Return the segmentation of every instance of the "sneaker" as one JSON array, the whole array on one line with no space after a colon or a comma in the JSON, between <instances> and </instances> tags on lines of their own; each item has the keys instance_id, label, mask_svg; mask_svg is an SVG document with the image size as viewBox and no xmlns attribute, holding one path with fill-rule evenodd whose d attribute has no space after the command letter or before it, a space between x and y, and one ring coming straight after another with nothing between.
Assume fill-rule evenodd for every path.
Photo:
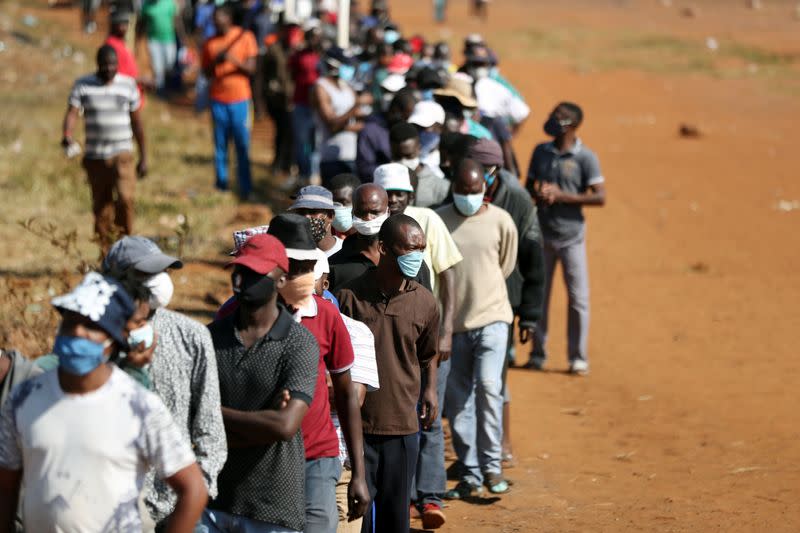
<instances>
[{"instance_id":1,"label":"sneaker","mask_svg":"<svg viewBox=\"0 0 800 533\"><path fill-rule=\"evenodd\" d=\"M508 492L509 488L509 482L503 478L502 474L488 473L484 475L484 484L489 490L492 494L502 494Z\"/></svg>"},{"instance_id":2,"label":"sneaker","mask_svg":"<svg viewBox=\"0 0 800 533\"><path fill-rule=\"evenodd\" d=\"M479 485L475 485L466 481L460 481L456 487L446 492L444 498L450 500L463 499L472 496L478 496L482 495L484 488Z\"/></svg>"},{"instance_id":3,"label":"sneaker","mask_svg":"<svg viewBox=\"0 0 800 533\"><path fill-rule=\"evenodd\" d=\"M587 361L579 359L577 359L570 362L569 373L574 375L581 376L587 376L589 373L589 365Z\"/></svg>"},{"instance_id":4,"label":"sneaker","mask_svg":"<svg viewBox=\"0 0 800 533\"><path fill-rule=\"evenodd\" d=\"M545 357L540 357L532 356L529 360L522 368L540 371L544 370L545 362Z\"/></svg>"},{"instance_id":5,"label":"sneaker","mask_svg":"<svg viewBox=\"0 0 800 533\"><path fill-rule=\"evenodd\" d=\"M422 513L422 521L423 529L429 530L433 529L437 529L444 525L446 518L441 508L438 504L428 503L423 506Z\"/></svg>"}]
</instances>

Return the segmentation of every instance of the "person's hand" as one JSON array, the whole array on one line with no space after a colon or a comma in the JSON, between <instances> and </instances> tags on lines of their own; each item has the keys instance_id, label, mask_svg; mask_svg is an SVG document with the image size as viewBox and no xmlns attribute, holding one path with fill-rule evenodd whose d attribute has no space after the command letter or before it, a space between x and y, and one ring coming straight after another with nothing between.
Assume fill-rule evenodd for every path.
<instances>
[{"instance_id":1,"label":"person's hand","mask_svg":"<svg viewBox=\"0 0 800 533\"><path fill-rule=\"evenodd\" d=\"M447 361L450 358L452 350L452 334L444 334L439 337L438 345L439 363Z\"/></svg>"},{"instance_id":2,"label":"person's hand","mask_svg":"<svg viewBox=\"0 0 800 533\"><path fill-rule=\"evenodd\" d=\"M363 106L372 105L374 101L372 94L368 92L363 92L357 96L356 102L358 106Z\"/></svg>"},{"instance_id":3,"label":"person's hand","mask_svg":"<svg viewBox=\"0 0 800 533\"><path fill-rule=\"evenodd\" d=\"M534 339L535 328L535 324L519 324L519 340L521 344L525 344Z\"/></svg>"},{"instance_id":4,"label":"person's hand","mask_svg":"<svg viewBox=\"0 0 800 533\"><path fill-rule=\"evenodd\" d=\"M139 179L145 178L148 172L148 168L146 158L141 157L137 165L136 169L137 175Z\"/></svg>"},{"instance_id":5,"label":"person's hand","mask_svg":"<svg viewBox=\"0 0 800 533\"><path fill-rule=\"evenodd\" d=\"M348 486L348 522L351 522L365 515L368 509L370 498L366 482L362 474L362 476L352 478Z\"/></svg>"},{"instance_id":6,"label":"person's hand","mask_svg":"<svg viewBox=\"0 0 800 533\"><path fill-rule=\"evenodd\" d=\"M72 139L66 136L63 136L60 144L62 148L68 148L72 142Z\"/></svg>"},{"instance_id":7,"label":"person's hand","mask_svg":"<svg viewBox=\"0 0 800 533\"><path fill-rule=\"evenodd\" d=\"M287 389L283 389L276 397L272 404L273 409L277 410L281 410L287 407L289 402L291 399L291 395Z\"/></svg>"},{"instance_id":8,"label":"person's hand","mask_svg":"<svg viewBox=\"0 0 800 533\"><path fill-rule=\"evenodd\" d=\"M420 418L422 422L423 429L429 429L435 420L438 412L438 400L436 388L434 383L434 386L428 386L423 393L420 411Z\"/></svg>"},{"instance_id":9,"label":"person's hand","mask_svg":"<svg viewBox=\"0 0 800 533\"><path fill-rule=\"evenodd\" d=\"M153 342L149 348L145 348L144 341L134 346L129 347L126 360L129 365L139 368L142 368L151 363L153 359L154 352L156 348L158 340L158 336L155 332L154 335Z\"/></svg>"},{"instance_id":10,"label":"person's hand","mask_svg":"<svg viewBox=\"0 0 800 533\"><path fill-rule=\"evenodd\" d=\"M141 76L137 78L137 82L144 90L152 91L156 89L156 84L154 78L147 76Z\"/></svg>"},{"instance_id":11,"label":"person's hand","mask_svg":"<svg viewBox=\"0 0 800 533\"><path fill-rule=\"evenodd\" d=\"M218 65L228 60L228 51L226 50L221 52L217 54L214 61L216 65Z\"/></svg>"},{"instance_id":12,"label":"person's hand","mask_svg":"<svg viewBox=\"0 0 800 533\"><path fill-rule=\"evenodd\" d=\"M563 192L557 184L553 183L546 182L541 185L540 193L544 202L548 205L552 205L559 202L563 196Z\"/></svg>"}]
</instances>

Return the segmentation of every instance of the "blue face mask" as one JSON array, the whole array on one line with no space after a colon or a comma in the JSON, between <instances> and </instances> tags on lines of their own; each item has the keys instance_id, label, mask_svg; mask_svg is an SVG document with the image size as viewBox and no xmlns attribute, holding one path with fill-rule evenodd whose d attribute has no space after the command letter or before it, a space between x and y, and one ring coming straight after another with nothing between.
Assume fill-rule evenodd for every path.
<instances>
[{"instance_id":1,"label":"blue face mask","mask_svg":"<svg viewBox=\"0 0 800 533\"><path fill-rule=\"evenodd\" d=\"M424 157L438 148L440 141L440 134L433 132L427 131L423 131L419 133L421 148L421 155Z\"/></svg>"},{"instance_id":2,"label":"blue face mask","mask_svg":"<svg viewBox=\"0 0 800 533\"><path fill-rule=\"evenodd\" d=\"M462 214L467 217L475 215L481 207L483 203L484 193L480 193L478 194L463 195L459 194L453 194L453 198L456 209Z\"/></svg>"},{"instance_id":3,"label":"blue face mask","mask_svg":"<svg viewBox=\"0 0 800 533\"><path fill-rule=\"evenodd\" d=\"M401 36L399 32L394 30L386 30L384 33L384 42L388 44L394 44Z\"/></svg>"},{"instance_id":4,"label":"blue face mask","mask_svg":"<svg viewBox=\"0 0 800 533\"><path fill-rule=\"evenodd\" d=\"M339 68L339 79L346 82L350 82L354 77L355 71L355 67L350 65L341 65Z\"/></svg>"},{"instance_id":5,"label":"blue face mask","mask_svg":"<svg viewBox=\"0 0 800 533\"><path fill-rule=\"evenodd\" d=\"M427 90L422 90L421 93L421 99L424 101L432 101L434 100L434 96L432 88Z\"/></svg>"},{"instance_id":6,"label":"blue face mask","mask_svg":"<svg viewBox=\"0 0 800 533\"><path fill-rule=\"evenodd\" d=\"M486 182L487 186L491 187L496 179L496 175L487 172L487 173L484 174L484 178Z\"/></svg>"},{"instance_id":7,"label":"blue face mask","mask_svg":"<svg viewBox=\"0 0 800 533\"><path fill-rule=\"evenodd\" d=\"M423 262L424 254L422 251L414 251L397 257L397 261L402 274L407 278L415 278L419 272Z\"/></svg>"},{"instance_id":8,"label":"blue face mask","mask_svg":"<svg viewBox=\"0 0 800 533\"><path fill-rule=\"evenodd\" d=\"M80 376L84 376L97 368L107 360L103 353L105 349L104 344L96 342L83 338L58 335L55 340L53 351L58 357L59 361L59 367L67 373Z\"/></svg>"},{"instance_id":9,"label":"blue face mask","mask_svg":"<svg viewBox=\"0 0 800 533\"><path fill-rule=\"evenodd\" d=\"M334 218L332 222L332 227L336 230L343 233L349 231L352 227L353 223L352 208L347 206L334 207Z\"/></svg>"}]
</instances>

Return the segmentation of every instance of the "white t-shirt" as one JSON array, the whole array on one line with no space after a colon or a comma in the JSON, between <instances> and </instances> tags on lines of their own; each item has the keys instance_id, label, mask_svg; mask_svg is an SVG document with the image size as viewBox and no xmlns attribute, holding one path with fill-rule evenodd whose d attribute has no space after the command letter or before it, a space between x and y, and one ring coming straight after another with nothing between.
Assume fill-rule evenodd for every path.
<instances>
[{"instance_id":1,"label":"white t-shirt","mask_svg":"<svg viewBox=\"0 0 800 533\"><path fill-rule=\"evenodd\" d=\"M24 497L24 520L26 531L57 533L79 531L143 531L138 502L146 472L152 465L161 479L169 477L196 461L190 445L181 435L162 401L115 366L108 381L97 390L87 394L65 394L60 387L57 370L52 370L21 384L13 390L0 415L0 467L12 470L23 469Z\"/></svg>"},{"instance_id":2,"label":"white t-shirt","mask_svg":"<svg viewBox=\"0 0 800 533\"><path fill-rule=\"evenodd\" d=\"M327 258L329 258L342 249L343 243L343 239L338 237L334 236L335 242L332 248L324 252Z\"/></svg>"}]
</instances>

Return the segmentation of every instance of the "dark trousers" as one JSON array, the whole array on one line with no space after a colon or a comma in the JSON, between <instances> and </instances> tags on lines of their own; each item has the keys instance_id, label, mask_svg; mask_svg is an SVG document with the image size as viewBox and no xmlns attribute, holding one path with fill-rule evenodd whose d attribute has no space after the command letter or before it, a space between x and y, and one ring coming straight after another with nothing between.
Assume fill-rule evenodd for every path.
<instances>
[{"instance_id":1,"label":"dark trousers","mask_svg":"<svg viewBox=\"0 0 800 533\"><path fill-rule=\"evenodd\" d=\"M291 115L286 106L285 98L268 98L266 100L267 109L274 122L274 149L273 170L280 171L288 173L291 169L293 157L292 126Z\"/></svg>"},{"instance_id":2,"label":"dark trousers","mask_svg":"<svg viewBox=\"0 0 800 533\"><path fill-rule=\"evenodd\" d=\"M95 219L95 232L99 240L103 253L107 252L112 243L119 237L118 233L124 235L129 235L133 233L134 211L134 196L137 179L133 154L129 152L124 152L107 159L83 159L83 166L86 170L92 193L92 209Z\"/></svg>"},{"instance_id":3,"label":"dark trousers","mask_svg":"<svg viewBox=\"0 0 800 533\"><path fill-rule=\"evenodd\" d=\"M367 512L362 525L361 533L370 533L374 531L382 533L407 533L409 529L410 488L418 454L418 435L392 436L372 435L364 434L364 444L367 484L375 506L374 522L371 514Z\"/></svg>"}]
</instances>

